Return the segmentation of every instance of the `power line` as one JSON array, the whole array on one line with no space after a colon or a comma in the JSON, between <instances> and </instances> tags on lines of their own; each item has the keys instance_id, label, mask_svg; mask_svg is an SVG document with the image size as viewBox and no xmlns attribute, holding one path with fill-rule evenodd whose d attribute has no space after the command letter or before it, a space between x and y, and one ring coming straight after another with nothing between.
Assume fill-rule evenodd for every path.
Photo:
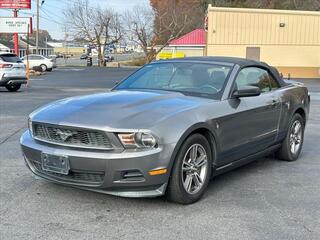
<instances>
[{"instance_id":1,"label":"power line","mask_svg":"<svg viewBox=\"0 0 320 240\"><path fill-rule=\"evenodd\" d=\"M53 22L60 25L64 25L64 23L56 21L57 20L53 20L49 15L49 19L48 17L43 17L45 16L40 15L40 18L47 20L51 22ZM28 15L33 17L36 16L36 13L32 12L31 13L22 11L18 11L21 13L25 15Z\"/></svg>"},{"instance_id":2,"label":"power line","mask_svg":"<svg viewBox=\"0 0 320 240\"><path fill-rule=\"evenodd\" d=\"M46 12L48 11L46 11L41 8L40 11L41 9L41 13L42 12L48 17L50 17L48 18L52 21L58 22L54 20L52 18L52 16L51 16ZM54 16L60 18L60 16L50 13ZM59 24L63 24L61 23L59 22Z\"/></svg>"},{"instance_id":3,"label":"power line","mask_svg":"<svg viewBox=\"0 0 320 240\"><path fill-rule=\"evenodd\" d=\"M53 16L58 18L62 18L63 17L59 16L56 14L46 9L40 8L40 9L47 17L40 15L40 18L53 22L60 25L64 25L64 23L53 19L52 20L52 16ZM36 16L36 13L34 12L26 12L22 10L19 10L19 13L23 13L22 14L34 17ZM1 11L12 12L12 10L8 9L1 9ZM53 15L51 16L49 15Z\"/></svg>"},{"instance_id":4,"label":"power line","mask_svg":"<svg viewBox=\"0 0 320 240\"><path fill-rule=\"evenodd\" d=\"M57 14L50 11L46 8L44 7L48 5L48 1L46 1L42 7L42 4L40 8L41 12L43 12L50 20L50 21L54 22L58 24L62 24L63 26L63 23L57 21L52 19L52 16L56 17L56 18L60 18L62 17L57 15ZM35 2L37 0L31 0ZM57 8L56 5L55 8ZM53 15L51 16L49 15Z\"/></svg>"},{"instance_id":5,"label":"power line","mask_svg":"<svg viewBox=\"0 0 320 240\"><path fill-rule=\"evenodd\" d=\"M47 7L47 6L51 8L60 9L58 10L64 11L65 9L66 8L62 8L55 5L51 5L51 2L48 1L47 0L43 6L43 8Z\"/></svg>"}]
</instances>

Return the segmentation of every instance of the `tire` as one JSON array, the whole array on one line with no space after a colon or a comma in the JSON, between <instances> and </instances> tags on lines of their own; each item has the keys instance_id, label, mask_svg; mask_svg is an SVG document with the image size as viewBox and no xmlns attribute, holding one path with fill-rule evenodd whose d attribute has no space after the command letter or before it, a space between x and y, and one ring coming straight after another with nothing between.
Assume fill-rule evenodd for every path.
<instances>
[{"instance_id":1,"label":"tire","mask_svg":"<svg viewBox=\"0 0 320 240\"><path fill-rule=\"evenodd\" d=\"M17 84L13 85L9 84L11 85L7 85L5 86L8 91L10 92L14 92L18 91L21 87L21 84Z\"/></svg>"},{"instance_id":2,"label":"tire","mask_svg":"<svg viewBox=\"0 0 320 240\"><path fill-rule=\"evenodd\" d=\"M45 64L41 64L40 67L42 71L42 72L46 72L47 70L47 66Z\"/></svg>"},{"instance_id":3,"label":"tire","mask_svg":"<svg viewBox=\"0 0 320 240\"><path fill-rule=\"evenodd\" d=\"M303 146L304 136L305 122L301 115L299 114L294 114L290 122L288 130L286 137L282 143L281 147L276 154L276 157L281 160L288 161L293 161L297 160L301 152L302 146ZM299 129L299 125L300 123L300 127Z\"/></svg>"},{"instance_id":4,"label":"tire","mask_svg":"<svg viewBox=\"0 0 320 240\"><path fill-rule=\"evenodd\" d=\"M191 204L201 199L207 187L211 177L212 169L212 151L210 145L208 141L203 135L199 134L194 134L189 137L182 145L175 160L168 186L167 193L167 197L170 201L182 204ZM197 152L195 159L200 163L198 169L192 160L188 160L189 158L192 159L191 152ZM204 154L206 154L206 161L200 161L199 162L200 158L205 159ZM201 162L204 164L200 167ZM183 172L183 166L185 169Z\"/></svg>"}]
</instances>

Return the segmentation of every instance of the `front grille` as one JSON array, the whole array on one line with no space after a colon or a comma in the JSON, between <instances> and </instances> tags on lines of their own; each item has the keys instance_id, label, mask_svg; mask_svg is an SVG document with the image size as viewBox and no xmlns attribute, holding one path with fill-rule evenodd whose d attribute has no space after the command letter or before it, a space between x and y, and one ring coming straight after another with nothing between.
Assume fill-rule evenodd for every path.
<instances>
[{"instance_id":1,"label":"front grille","mask_svg":"<svg viewBox=\"0 0 320 240\"><path fill-rule=\"evenodd\" d=\"M60 173L55 173L43 170L40 162L35 161L31 161L36 170L40 173L47 176L52 177L58 180L73 181L71 182L79 183L92 184L99 185L103 183L105 173L103 172L96 173L90 172L77 172L70 170L69 174L68 175L58 174Z\"/></svg>"},{"instance_id":2,"label":"front grille","mask_svg":"<svg viewBox=\"0 0 320 240\"><path fill-rule=\"evenodd\" d=\"M76 128L61 126L52 125L39 123L33 123L33 134L36 139L45 141L50 143L63 145L75 147L89 148L98 149L111 149L112 145L109 139L105 133L93 130L80 129Z\"/></svg>"}]
</instances>

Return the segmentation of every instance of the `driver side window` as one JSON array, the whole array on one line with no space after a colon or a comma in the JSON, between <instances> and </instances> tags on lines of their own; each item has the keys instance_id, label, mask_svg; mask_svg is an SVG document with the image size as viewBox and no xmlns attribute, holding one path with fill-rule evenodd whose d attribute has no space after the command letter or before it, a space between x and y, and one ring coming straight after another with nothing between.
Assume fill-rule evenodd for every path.
<instances>
[{"instance_id":1,"label":"driver side window","mask_svg":"<svg viewBox=\"0 0 320 240\"><path fill-rule=\"evenodd\" d=\"M259 87L262 93L271 91L275 89L275 84L277 84L275 81L269 74L266 70L256 67L248 67L243 69L239 72L239 73L235 81L236 86L237 88L241 86L246 86L246 85Z\"/></svg>"}]
</instances>

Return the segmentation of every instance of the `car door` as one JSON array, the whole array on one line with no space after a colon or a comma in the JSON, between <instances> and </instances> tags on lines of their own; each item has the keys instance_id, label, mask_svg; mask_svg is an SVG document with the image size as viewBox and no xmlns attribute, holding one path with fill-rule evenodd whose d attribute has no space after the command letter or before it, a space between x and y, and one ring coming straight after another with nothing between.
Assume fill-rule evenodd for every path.
<instances>
[{"instance_id":1,"label":"car door","mask_svg":"<svg viewBox=\"0 0 320 240\"><path fill-rule=\"evenodd\" d=\"M35 56L34 57L35 62L34 60L35 63L33 64L38 67L42 64L43 64L44 61L42 56L38 55L37 55Z\"/></svg>"},{"instance_id":2,"label":"car door","mask_svg":"<svg viewBox=\"0 0 320 240\"><path fill-rule=\"evenodd\" d=\"M25 56L23 60L25 65L27 66L27 62L29 62L29 69L31 69L35 66L34 63L34 56L32 55L28 55L30 56Z\"/></svg>"},{"instance_id":3,"label":"car door","mask_svg":"<svg viewBox=\"0 0 320 240\"><path fill-rule=\"evenodd\" d=\"M261 92L260 96L238 98L230 97L228 101L228 115L219 120L220 127L221 155L220 163L225 164L261 151L272 145L275 141L278 133L278 127L281 109L281 104L279 104L279 98L275 90L277 87L275 82L271 83L272 80L274 80L267 70L259 67L249 67L241 69L235 79L233 90L237 90L237 87L247 85L256 86L260 88Z\"/></svg>"}]
</instances>

